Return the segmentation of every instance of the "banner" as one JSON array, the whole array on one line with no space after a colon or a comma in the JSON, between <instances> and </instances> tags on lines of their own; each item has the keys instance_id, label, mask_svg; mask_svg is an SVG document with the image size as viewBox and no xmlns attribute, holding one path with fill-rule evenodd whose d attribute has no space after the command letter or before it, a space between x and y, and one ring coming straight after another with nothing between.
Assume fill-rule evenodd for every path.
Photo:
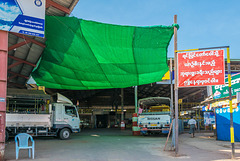
<instances>
[{"instance_id":1,"label":"banner","mask_svg":"<svg viewBox=\"0 0 240 161\"><path fill-rule=\"evenodd\" d=\"M229 89L228 82L228 78L225 78L225 85L220 85L212 86L212 88L213 98L215 99L227 97L229 96ZM232 74L231 79L232 95L235 96L237 92L240 92L240 73L234 75L233 76Z\"/></svg>"},{"instance_id":2,"label":"banner","mask_svg":"<svg viewBox=\"0 0 240 161\"><path fill-rule=\"evenodd\" d=\"M210 125L214 125L215 123L215 117L214 112L204 112L204 123L206 126Z\"/></svg>"},{"instance_id":3,"label":"banner","mask_svg":"<svg viewBox=\"0 0 240 161\"><path fill-rule=\"evenodd\" d=\"M45 0L1 0L0 3L0 30L10 31L13 32L30 35L33 36L44 37L45 19Z\"/></svg>"},{"instance_id":4,"label":"banner","mask_svg":"<svg viewBox=\"0 0 240 161\"><path fill-rule=\"evenodd\" d=\"M225 50L210 50L208 51L200 51L192 52L178 53L178 87L186 87L203 86L216 85L220 85L224 84L225 72L224 51Z\"/></svg>"}]
</instances>

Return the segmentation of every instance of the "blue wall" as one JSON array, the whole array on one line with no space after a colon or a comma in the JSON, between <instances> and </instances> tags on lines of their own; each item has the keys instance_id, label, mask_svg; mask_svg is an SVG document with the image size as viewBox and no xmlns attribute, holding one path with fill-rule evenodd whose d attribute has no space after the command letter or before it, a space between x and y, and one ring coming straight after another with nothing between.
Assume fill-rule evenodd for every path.
<instances>
[{"instance_id":1,"label":"blue wall","mask_svg":"<svg viewBox=\"0 0 240 161\"><path fill-rule=\"evenodd\" d=\"M217 108L216 111L216 117L217 135L217 139L219 140L230 141L230 111L229 107L225 107L227 108ZM235 109L233 109L233 115L234 129L235 141L240 142L240 106L239 106Z\"/></svg>"}]
</instances>

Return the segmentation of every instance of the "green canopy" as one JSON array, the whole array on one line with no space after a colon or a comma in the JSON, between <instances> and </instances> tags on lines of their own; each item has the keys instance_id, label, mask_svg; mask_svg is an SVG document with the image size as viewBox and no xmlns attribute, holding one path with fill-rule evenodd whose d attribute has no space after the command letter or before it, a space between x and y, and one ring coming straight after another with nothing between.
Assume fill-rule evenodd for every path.
<instances>
[{"instance_id":1,"label":"green canopy","mask_svg":"<svg viewBox=\"0 0 240 161\"><path fill-rule=\"evenodd\" d=\"M167 48L172 37L174 25L170 26L154 26L146 27L124 26L107 24L79 19L72 17L68 17L46 16L46 46L40 62L34 70L32 75L37 84L49 88L79 90L96 89L117 88L122 88L156 82L161 80L164 74L168 71L167 58Z\"/></svg>"}]
</instances>

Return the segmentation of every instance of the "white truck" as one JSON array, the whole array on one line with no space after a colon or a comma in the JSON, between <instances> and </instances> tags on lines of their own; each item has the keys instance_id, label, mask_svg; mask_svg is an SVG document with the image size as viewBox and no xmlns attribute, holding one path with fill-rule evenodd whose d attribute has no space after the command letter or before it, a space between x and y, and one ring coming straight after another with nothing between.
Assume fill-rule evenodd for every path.
<instances>
[{"instance_id":1,"label":"white truck","mask_svg":"<svg viewBox=\"0 0 240 161\"><path fill-rule=\"evenodd\" d=\"M139 109L140 107L138 118L138 125L142 134L144 135L152 133L168 133L169 131L171 121L170 116L170 108L169 110L170 103L170 99L166 97L150 97L148 98L141 99L138 101Z\"/></svg>"},{"instance_id":2,"label":"white truck","mask_svg":"<svg viewBox=\"0 0 240 161\"><path fill-rule=\"evenodd\" d=\"M51 104L49 112L49 114L30 114L10 113L6 113L6 140L8 140L8 137L17 135L19 133L27 133L33 136L56 136L61 137L59 138L63 140L71 138L70 137L71 133L75 133L80 132L80 120L77 109L76 108L73 104L66 102L64 103L55 103Z\"/></svg>"}]
</instances>

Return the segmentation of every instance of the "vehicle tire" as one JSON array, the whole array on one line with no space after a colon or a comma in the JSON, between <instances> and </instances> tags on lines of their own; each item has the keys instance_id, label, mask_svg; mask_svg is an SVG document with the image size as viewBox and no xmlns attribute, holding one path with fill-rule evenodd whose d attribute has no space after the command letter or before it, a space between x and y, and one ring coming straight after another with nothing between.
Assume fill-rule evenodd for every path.
<instances>
[{"instance_id":1,"label":"vehicle tire","mask_svg":"<svg viewBox=\"0 0 240 161\"><path fill-rule=\"evenodd\" d=\"M5 132L5 141L8 141L9 137L9 134L7 130Z\"/></svg>"},{"instance_id":2,"label":"vehicle tire","mask_svg":"<svg viewBox=\"0 0 240 161\"><path fill-rule=\"evenodd\" d=\"M70 138L71 134L70 130L66 128L64 128L60 131L59 136L61 140L66 140Z\"/></svg>"}]
</instances>

